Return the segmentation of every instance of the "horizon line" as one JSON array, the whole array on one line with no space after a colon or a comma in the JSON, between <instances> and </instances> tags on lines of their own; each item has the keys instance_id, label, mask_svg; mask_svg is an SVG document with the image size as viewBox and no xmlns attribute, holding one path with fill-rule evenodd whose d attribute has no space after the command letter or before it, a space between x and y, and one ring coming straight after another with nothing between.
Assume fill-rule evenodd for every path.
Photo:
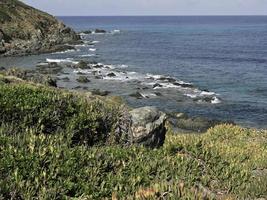
<instances>
[{"instance_id":1,"label":"horizon line","mask_svg":"<svg viewBox=\"0 0 267 200\"><path fill-rule=\"evenodd\" d=\"M251 17L249 16L254 17L252 16L259 17L267 17L267 14L259 15L250 14L242 15L235 14L231 15L55 15L53 16L62 17Z\"/></svg>"}]
</instances>

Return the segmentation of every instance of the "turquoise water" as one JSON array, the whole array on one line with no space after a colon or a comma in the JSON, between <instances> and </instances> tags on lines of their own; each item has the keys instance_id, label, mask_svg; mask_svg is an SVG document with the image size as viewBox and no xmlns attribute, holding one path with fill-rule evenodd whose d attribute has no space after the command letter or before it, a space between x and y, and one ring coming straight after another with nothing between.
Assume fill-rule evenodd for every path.
<instances>
[{"instance_id":1,"label":"turquoise water","mask_svg":"<svg viewBox=\"0 0 267 200\"><path fill-rule=\"evenodd\" d=\"M137 99L129 97L129 91L135 91L134 84L118 80L114 80L103 85L98 84L100 89L108 89L114 94L124 96L127 102L132 106L153 105L170 112L186 112L193 116L201 116L226 120L232 120L245 126L267 128L267 16L241 17L180 17L58 17L77 31L99 28L107 30L115 34L92 35L84 36L85 40L94 40L100 42L89 48L80 48L79 52L54 55L31 56L26 58L10 59L2 60L4 64L15 65L19 63L25 66L33 65L37 62L41 62L48 58L74 58L93 59L106 64L128 66L124 70L128 72L137 72L140 76L144 74L163 75L173 77L184 82L191 83L200 90L214 92L221 103L214 104L210 103L197 103L188 99L180 97L180 92L167 87L165 92L161 91L164 95L158 98ZM99 87L95 83L94 88ZM121 30L116 32L113 30Z\"/></svg>"}]
</instances>

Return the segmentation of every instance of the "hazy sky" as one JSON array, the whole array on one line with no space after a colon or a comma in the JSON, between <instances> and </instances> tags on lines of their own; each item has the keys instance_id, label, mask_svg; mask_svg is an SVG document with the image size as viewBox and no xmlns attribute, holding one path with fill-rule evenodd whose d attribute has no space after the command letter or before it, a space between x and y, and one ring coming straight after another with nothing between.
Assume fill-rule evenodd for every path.
<instances>
[{"instance_id":1,"label":"hazy sky","mask_svg":"<svg viewBox=\"0 0 267 200\"><path fill-rule=\"evenodd\" d=\"M79 16L88 15L86 16L95 15L267 15L267 0L22 0L22 1L42 10L46 11L54 15L60 16L73 15Z\"/></svg>"}]
</instances>

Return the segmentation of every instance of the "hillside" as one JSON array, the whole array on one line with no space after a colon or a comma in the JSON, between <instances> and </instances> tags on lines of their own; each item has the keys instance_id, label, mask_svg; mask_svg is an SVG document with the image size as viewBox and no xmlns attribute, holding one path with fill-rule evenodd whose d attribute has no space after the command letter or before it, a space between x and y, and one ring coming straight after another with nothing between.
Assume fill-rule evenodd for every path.
<instances>
[{"instance_id":1,"label":"hillside","mask_svg":"<svg viewBox=\"0 0 267 200\"><path fill-rule=\"evenodd\" d=\"M63 44L76 42L80 39L78 35L70 28L65 26L64 24L60 22L54 17L44 12L40 11L25 4L17 0L1 0L0 3L0 56L20 55L41 53L48 52L52 52L58 50L62 50L70 47Z\"/></svg>"},{"instance_id":2,"label":"hillside","mask_svg":"<svg viewBox=\"0 0 267 200\"><path fill-rule=\"evenodd\" d=\"M0 199L112 199L184 199L267 199L267 174L266 167L267 145L267 131L247 129L232 125L220 125L203 134L188 134L174 133L169 129L163 147L155 149L145 148L141 146L124 146L113 133L121 111L121 104L110 97L101 98L83 93L73 92L23 81L17 78L0 75L0 117L1 121L0 130Z\"/></svg>"}]
</instances>

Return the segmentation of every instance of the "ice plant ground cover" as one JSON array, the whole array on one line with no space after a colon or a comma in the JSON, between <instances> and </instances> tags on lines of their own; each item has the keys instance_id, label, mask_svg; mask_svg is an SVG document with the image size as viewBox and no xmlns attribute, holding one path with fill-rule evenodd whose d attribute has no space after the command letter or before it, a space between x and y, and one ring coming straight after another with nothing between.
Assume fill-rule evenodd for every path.
<instances>
[{"instance_id":1,"label":"ice plant ground cover","mask_svg":"<svg viewBox=\"0 0 267 200\"><path fill-rule=\"evenodd\" d=\"M119 140L112 134L121 106L117 101L106 98L89 97L84 94L79 94L67 91L34 84L16 79L0 76L0 198L7 199L30 199L34 198L43 199L101 199L105 198L122 199L154 199L163 197L167 199L198 199L203 198L214 199L218 198L229 199L244 199L267 198L267 131L261 130L247 129L232 125L222 125L214 127L203 134L183 134L175 133L169 129L164 146L158 149L151 149L138 146L123 147Z\"/></svg>"}]
</instances>

